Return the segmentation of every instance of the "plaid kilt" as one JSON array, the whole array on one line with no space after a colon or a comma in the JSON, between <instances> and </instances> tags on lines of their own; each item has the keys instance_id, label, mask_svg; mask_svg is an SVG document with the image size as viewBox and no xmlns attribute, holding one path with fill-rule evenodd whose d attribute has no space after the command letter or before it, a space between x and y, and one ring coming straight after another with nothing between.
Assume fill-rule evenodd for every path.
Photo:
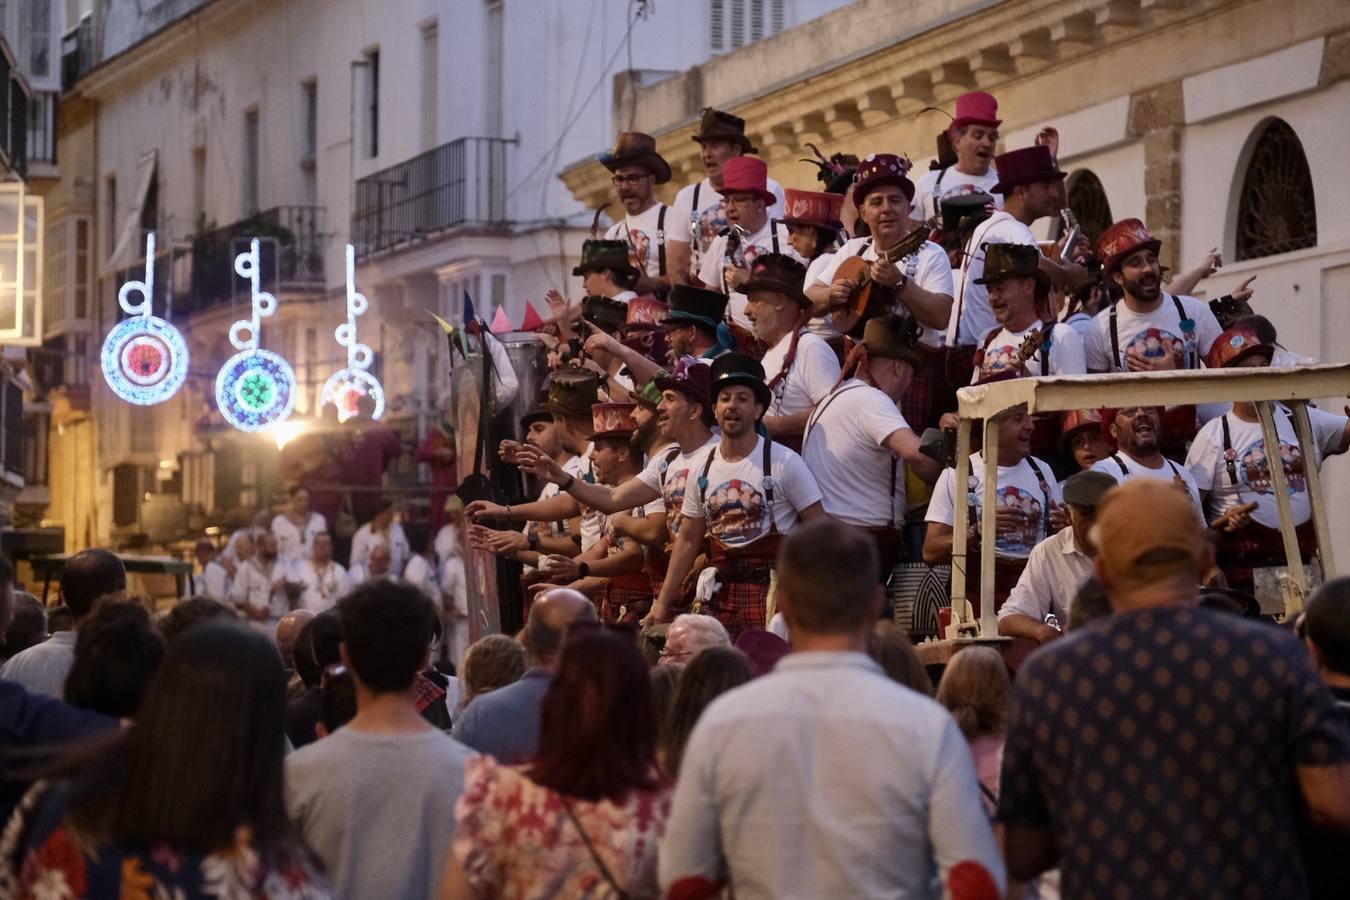
<instances>
[{"instance_id":1,"label":"plaid kilt","mask_svg":"<svg viewBox=\"0 0 1350 900\"><path fill-rule=\"evenodd\" d=\"M772 570L783 535L774 532L758 539L748 548L730 551L714 539L711 543L711 563L718 571L717 580L720 585L705 612L715 617L725 626L733 642L742 631L766 629L768 616L767 607Z\"/></svg>"},{"instance_id":2,"label":"plaid kilt","mask_svg":"<svg viewBox=\"0 0 1350 900\"><path fill-rule=\"evenodd\" d=\"M595 598L600 621L605 624L637 624L650 610L653 600L650 579L644 575L625 575L612 578L596 592Z\"/></svg>"}]
</instances>

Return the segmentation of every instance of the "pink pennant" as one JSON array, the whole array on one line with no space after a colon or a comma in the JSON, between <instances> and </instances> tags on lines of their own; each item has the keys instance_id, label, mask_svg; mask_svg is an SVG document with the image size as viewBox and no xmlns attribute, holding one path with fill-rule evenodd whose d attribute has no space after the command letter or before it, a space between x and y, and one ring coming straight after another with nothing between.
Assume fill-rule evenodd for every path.
<instances>
[{"instance_id":1,"label":"pink pennant","mask_svg":"<svg viewBox=\"0 0 1350 900\"><path fill-rule=\"evenodd\" d=\"M544 322L534 308L532 304L526 301L525 306L525 310L521 327L521 331L531 332L542 326Z\"/></svg>"},{"instance_id":2,"label":"pink pennant","mask_svg":"<svg viewBox=\"0 0 1350 900\"><path fill-rule=\"evenodd\" d=\"M508 319L505 312L504 307L498 307L490 326L490 331L495 334L507 333L514 330Z\"/></svg>"}]
</instances>

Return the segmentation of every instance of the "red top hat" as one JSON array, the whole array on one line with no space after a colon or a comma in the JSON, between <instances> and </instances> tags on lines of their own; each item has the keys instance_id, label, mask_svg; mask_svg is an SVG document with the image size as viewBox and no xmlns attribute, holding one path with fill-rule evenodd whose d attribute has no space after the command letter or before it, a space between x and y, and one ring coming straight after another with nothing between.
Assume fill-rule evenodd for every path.
<instances>
[{"instance_id":1,"label":"red top hat","mask_svg":"<svg viewBox=\"0 0 1350 900\"><path fill-rule=\"evenodd\" d=\"M1274 348L1271 344L1262 342L1255 329L1248 325L1238 325L1225 330L1215 340L1206 359L1207 366L1212 369L1234 366L1239 362L1255 354L1264 354L1268 365L1273 355Z\"/></svg>"},{"instance_id":2,"label":"red top hat","mask_svg":"<svg viewBox=\"0 0 1350 900\"><path fill-rule=\"evenodd\" d=\"M994 193L1006 194L1017 185L1047 180L1062 179L1066 177L1066 173L1062 172L1049 148L1042 145L1035 145L1030 147L1009 151L996 157L993 165L999 177L999 183L992 188Z\"/></svg>"},{"instance_id":3,"label":"red top hat","mask_svg":"<svg viewBox=\"0 0 1350 900\"><path fill-rule=\"evenodd\" d=\"M771 206L777 202L777 197L767 189L767 165L763 160L752 156L736 156L723 163L723 185L720 192L724 197L732 194L747 193L758 195L765 200L766 204Z\"/></svg>"},{"instance_id":4,"label":"red top hat","mask_svg":"<svg viewBox=\"0 0 1350 900\"><path fill-rule=\"evenodd\" d=\"M781 221L789 225L804 225L833 230L841 227L840 216L843 199L842 194L801 190L788 188L785 192L785 215Z\"/></svg>"},{"instance_id":5,"label":"red top hat","mask_svg":"<svg viewBox=\"0 0 1350 900\"><path fill-rule=\"evenodd\" d=\"M908 158L892 154L869 154L860 164L854 176L854 187L853 202L860 208L867 194L879 187L887 185L899 186L911 201L915 195L915 185L906 177L913 164Z\"/></svg>"},{"instance_id":6,"label":"red top hat","mask_svg":"<svg viewBox=\"0 0 1350 900\"><path fill-rule=\"evenodd\" d=\"M670 306L652 297L643 296L630 300L627 305L627 315L624 327L627 330L659 327L661 322L670 312Z\"/></svg>"},{"instance_id":7,"label":"red top hat","mask_svg":"<svg viewBox=\"0 0 1350 900\"><path fill-rule=\"evenodd\" d=\"M1102 269L1103 276L1109 276L1132 253L1141 248L1149 248L1156 254L1160 251L1161 241L1151 236L1147 231L1143 222L1136 218L1128 218L1117 222L1108 228L1099 238L1097 244L1097 255L1103 260Z\"/></svg>"},{"instance_id":8,"label":"red top hat","mask_svg":"<svg viewBox=\"0 0 1350 900\"><path fill-rule=\"evenodd\" d=\"M637 404L630 402L622 403L597 403L592 406L593 431L591 440L613 437L624 438L630 437L637 429L637 424L633 416Z\"/></svg>"},{"instance_id":9,"label":"red top hat","mask_svg":"<svg viewBox=\"0 0 1350 900\"><path fill-rule=\"evenodd\" d=\"M997 101L990 93L976 91L966 93L958 97L956 101L954 117L948 131L971 124L976 124L996 128L1000 126L1002 120L997 117Z\"/></svg>"}]
</instances>

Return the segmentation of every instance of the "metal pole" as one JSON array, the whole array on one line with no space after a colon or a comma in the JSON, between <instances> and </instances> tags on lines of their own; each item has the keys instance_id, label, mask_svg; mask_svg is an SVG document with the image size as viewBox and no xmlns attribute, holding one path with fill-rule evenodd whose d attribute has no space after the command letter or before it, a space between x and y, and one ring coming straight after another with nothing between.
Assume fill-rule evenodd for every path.
<instances>
[{"instance_id":1,"label":"metal pole","mask_svg":"<svg viewBox=\"0 0 1350 900\"><path fill-rule=\"evenodd\" d=\"M1301 450L1309 502L1318 545L1318 550L1324 582L1336 577L1337 571L1334 560L1331 534L1326 512L1326 500L1322 490L1316 443L1313 434L1305 400L1298 400L1287 403L1292 412Z\"/></svg>"},{"instance_id":2,"label":"metal pole","mask_svg":"<svg viewBox=\"0 0 1350 900\"><path fill-rule=\"evenodd\" d=\"M956 466L953 473L952 498L954 513L953 538L951 567L951 605L954 622L963 625L969 624L974 620L966 594L968 546L969 542L970 512L968 501L970 469L970 443L972 420L962 417L958 423L957 435Z\"/></svg>"},{"instance_id":3,"label":"metal pole","mask_svg":"<svg viewBox=\"0 0 1350 900\"><path fill-rule=\"evenodd\" d=\"M997 499L999 422L997 417L992 416L985 419L982 453L984 468L982 490L980 601L980 636L988 638L997 635L997 622L995 610L995 567L997 532Z\"/></svg>"},{"instance_id":4,"label":"metal pole","mask_svg":"<svg viewBox=\"0 0 1350 900\"><path fill-rule=\"evenodd\" d=\"M1285 600L1286 616L1293 616L1302 610L1302 599L1309 587L1303 568L1293 521L1288 491L1288 480L1284 467L1270 401L1257 401L1255 405L1261 424L1265 454L1280 517L1280 528L1285 550L1290 581L1281 584Z\"/></svg>"}]
</instances>

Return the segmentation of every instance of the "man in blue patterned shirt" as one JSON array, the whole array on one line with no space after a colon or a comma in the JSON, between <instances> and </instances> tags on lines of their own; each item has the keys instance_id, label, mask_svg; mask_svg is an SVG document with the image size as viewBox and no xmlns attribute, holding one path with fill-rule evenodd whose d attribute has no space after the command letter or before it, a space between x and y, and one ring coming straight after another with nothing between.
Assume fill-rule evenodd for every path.
<instances>
[{"instance_id":1,"label":"man in blue patterned shirt","mask_svg":"<svg viewBox=\"0 0 1350 900\"><path fill-rule=\"evenodd\" d=\"M1198 577L1212 562L1212 552L1187 494L1168 482L1139 478L1107 493L1094 532L1097 571L1116 612L1044 648L1029 659L1018 676L1004 758L999 813L1010 877L1025 879L1058 864L1064 897L1145 896L1203 898L1306 896L1305 876L1295 841L1293 809L1300 790L1315 820L1350 829L1350 735L1301 645L1283 630L1198 606Z\"/></svg>"}]
</instances>

